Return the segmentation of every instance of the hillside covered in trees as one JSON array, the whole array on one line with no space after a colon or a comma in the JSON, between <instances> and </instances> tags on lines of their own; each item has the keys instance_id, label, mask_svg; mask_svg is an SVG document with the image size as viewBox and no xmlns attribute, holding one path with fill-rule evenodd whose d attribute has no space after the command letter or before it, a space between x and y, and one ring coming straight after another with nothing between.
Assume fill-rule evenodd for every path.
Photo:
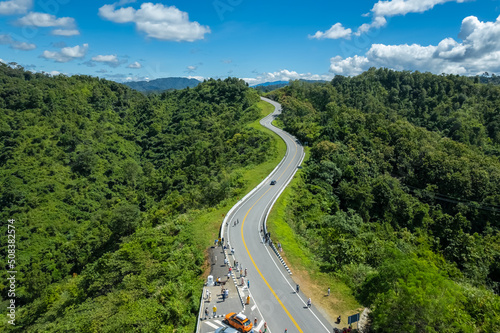
<instances>
[{"instance_id":1,"label":"hillside covered in trees","mask_svg":"<svg viewBox=\"0 0 500 333\"><path fill-rule=\"evenodd\" d=\"M337 76L329 83L309 84L295 81L289 86L272 92L268 96L282 103L284 110L281 118L286 130L310 146L310 159L305 163L303 175L295 187L285 215L288 223L317 256L322 270L335 275L349 285L362 304L371 308L372 328L374 332L500 332L500 176L500 86L479 84L479 79L426 73L398 72L385 69L372 69L353 78Z\"/></svg>"},{"instance_id":2,"label":"hillside covered in trees","mask_svg":"<svg viewBox=\"0 0 500 333\"><path fill-rule=\"evenodd\" d=\"M192 212L214 207L241 191L242 179L236 169L260 163L266 159L271 149L269 137L245 125L259 116L260 112L254 105L259 96L239 79L209 80L194 88L147 96L120 84L86 76L47 76L0 64L0 200L3 240L7 232L6 220L16 219L17 272L16 301L18 305L15 326L8 325L11 332L110 332L131 331L154 332L193 332L198 311L205 248L193 240ZM0 287L3 309L7 308L7 270L0 271ZM6 259L7 247L1 246L0 256ZM1 325L6 325L7 317L3 315Z\"/></svg>"}]
</instances>

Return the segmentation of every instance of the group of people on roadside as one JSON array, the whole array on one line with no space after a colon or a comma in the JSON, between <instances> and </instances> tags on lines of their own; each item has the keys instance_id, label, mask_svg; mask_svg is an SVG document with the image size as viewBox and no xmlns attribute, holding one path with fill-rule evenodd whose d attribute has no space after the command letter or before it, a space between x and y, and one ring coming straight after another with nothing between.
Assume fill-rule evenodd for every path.
<instances>
[{"instance_id":1,"label":"group of people on roadside","mask_svg":"<svg viewBox=\"0 0 500 333\"><path fill-rule=\"evenodd\" d=\"M218 278L215 280L215 286L220 286L225 284L225 282L227 282L228 281L223 282L221 278L220 277L216 277Z\"/></svg>"},{"instance_id":2,"label":"group of people on roadside","mask_svg":"<svg viewBox=\"0 0 500 333\"><path fill-rule=\"evenodd\" d=\"M225 301L226 297L227 299L229 295L229 290L227 288L223 288L222 287L221 292L222 301Z\"/></svg>"},{"instance_id":3,"label":"group of people on roadside","mask_svg":"<svg viewBox=\"0 0 500 333\"><path fill-rule=\"evenodd\" d=\"M213 317L215 317L217 312L217 308L215 304L214 305L212 309L212 313ZM207 306L205 309L205 318L208 318L209 314L209 311Z\"/></svg>"},{"instance_id":4,"label":"group of people on roadside","mask_svg":"<svg viewBox=\"0 0 500 333\"><path fill-rule=\"evenodd\" d=\"M214 241L214 246L224 246L224 237L220 237Z\"/></svg>"}]
</instances>

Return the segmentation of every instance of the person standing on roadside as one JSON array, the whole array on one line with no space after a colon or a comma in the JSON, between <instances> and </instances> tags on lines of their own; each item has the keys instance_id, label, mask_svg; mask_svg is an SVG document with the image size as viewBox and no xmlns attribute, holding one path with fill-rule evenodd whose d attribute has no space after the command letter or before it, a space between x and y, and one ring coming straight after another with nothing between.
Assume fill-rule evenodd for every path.
<instances>
[{"instance_id":1,"label":"person standing on roadside","mask_svg":"<svg viewBox=\"0 0 500 333\"><path fill-rule=\"evenodd\" d=\"M299 288L300 290L299 284L296 284L296 292L298 295L299 292Z\"/></svg>"},{"instance_id":2,"label":"person standing on roadside","mask_svg":"<svg viewBox=\"0 0 500 333\"><path fill-rule=\"evenodd\" d=\"M311 298L309 298L307 302L307 307L310 308L312 304Z\"/></svg>"},{"instance_id":3,"label":"person standing on roadside","mask_svg":"<svg viewBox=\"0 0 500 333\"><path fill-rule=\"evenodd\" d=\"M215 304L213 307L213 317L215 317L216 316L217 308Z\"/></svg>"}]
</instances>

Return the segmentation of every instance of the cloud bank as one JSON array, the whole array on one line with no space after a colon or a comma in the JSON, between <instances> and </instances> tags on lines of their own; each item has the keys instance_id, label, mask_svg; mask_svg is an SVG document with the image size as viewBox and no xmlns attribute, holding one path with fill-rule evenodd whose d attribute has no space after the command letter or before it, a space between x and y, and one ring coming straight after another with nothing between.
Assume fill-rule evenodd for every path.
<instances>
[{"instance_id":1,"label":"cloud bank","mask_svg":"<svg viewBox=\"0 0 500 333\"><path fill-rule=\"evenodd\" d=\"M12 0L8 1L1 1L0 4L0 15L7 15L22 14L26 13L29 9L33 7L33 0Z\"/></svg>"},{"instance_id":2,"label":"cloud bank","mask_svg":"<svg viewBox=\"0 0 500 333\"><path fill-rule=\"evenodd\" d=\"M463 19L459 35L461 42L451 38L445 38L436 45L423 46L418 44L405 44L395 45L373 44L365 54L344 58L337 56L330 58L330 72L334 74L347 75L356 75L371 67L385 67L397 70L412 70L427 71L439 74L444 73L467 75L473 75L480 74L486 71L491 72L500 71L500 16L493 22L483 22L473 15Z\"/></svg>"},{"instance_id":3,"label":"cloud bank","mask_svg":"<svg viewBox=\"0 0 500 333\"><path fill-rule=\"evenodd\" d=\"M65 47L58 51L51 51L45 50L40 57L62 63L68 62L75 59L82 58L87 54L88 48L88 44L84 44L82 45L77 45L73 47Z\"/></svg>"},{"instance_id":4,"label":"cloud bank","mask_svg":"<svg viewBox=\"0 0 500 333\"><path fill-rule=\"evenodd\" d=\"M116 8L117 4L107 5L102 6L99 10L99 16L107 20L117 23L134 23L139 31L144 32L148 37L160 40L171 41L185 41L192 42L196 40L204 39L205 34L210 33L210 28L207 26L203 26L196 22L189 21L188 14L179 10L174 6L164 6L163 4L143 3L139 9L128 7Z\"/></svg>"},{"instance_id":5,"label":"cloud bank","mask_svg":"<svg viewBox=\"0 0 500 333\"><path fill-rule=\"evenodd\" d=\"M308 38L325 39L338 39L342 38L346 39L350 39L353 34L358 36L371 30L383 27L387 25L387 17L400 16L410 13L422 13L431 9L440 4L451 2L462 3L469 0L393 0L385 1L381 0L374 4L374 5L368 14L362 16L372 16L372 22L363 24L353 33L350 28L344 28L341 23L336 23L328 30L324 32L318 31L313 35Z\"/></svg>"}]
</instances>

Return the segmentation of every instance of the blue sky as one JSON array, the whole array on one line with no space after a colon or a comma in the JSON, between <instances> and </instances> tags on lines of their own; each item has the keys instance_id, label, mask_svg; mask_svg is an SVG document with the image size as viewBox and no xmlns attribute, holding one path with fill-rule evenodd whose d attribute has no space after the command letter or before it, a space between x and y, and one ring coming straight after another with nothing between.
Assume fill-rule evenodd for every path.
<instances>
[{"instance_id":1,"label":"blue sky","mask_svg":"<svg viewBox=\"0 0 500 333\"><path fill-rule=\"evenodd\" d=\"M150 2L127 0L116 2L104 0L12 0L0 2L0 59L5 62L16 62L27 69L52 73L93 75L119 81L152 79L175 76L203 78L233 76L245 79L251 84L269 81L296 79L330 79L335 75L356 75L371 67L385 67L401 70L413 70L470 75L500 72L500 0L432 0L340 1L254 0L154 1Z\"/></svg>"}]
</instances>

